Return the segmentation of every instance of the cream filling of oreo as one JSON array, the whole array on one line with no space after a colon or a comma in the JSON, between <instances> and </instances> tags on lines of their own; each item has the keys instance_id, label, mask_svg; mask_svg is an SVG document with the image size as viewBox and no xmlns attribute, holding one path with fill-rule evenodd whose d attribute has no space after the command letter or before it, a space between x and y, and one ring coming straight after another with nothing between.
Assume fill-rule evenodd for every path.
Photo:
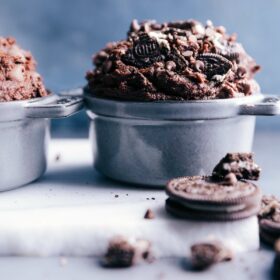
<instances>
[{"instance_id":1,"label":"cream filling of oreo","mask_svg":"<svg viewBox=\"0 0 280 280\"><path fill-rule=\"evenodd\" d=\"M204 211L219 212L235 212L243 210L246 208L246 204L232 205L227 206L225 205L217 206L219 205L198 205L193 203L187 202L180 202L180 203L189 208L196 210Z\"/></svg>"}]
</instances>

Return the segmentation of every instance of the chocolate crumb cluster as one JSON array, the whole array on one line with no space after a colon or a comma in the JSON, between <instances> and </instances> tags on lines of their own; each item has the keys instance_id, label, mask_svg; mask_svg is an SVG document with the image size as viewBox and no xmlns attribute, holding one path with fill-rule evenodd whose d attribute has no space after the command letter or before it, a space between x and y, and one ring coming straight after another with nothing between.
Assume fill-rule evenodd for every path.
<instances>
[{"instance_id":1,"label":"chocolate crumb cluster","mask_svg":"<svg viewBox=\"0 0 280 280\"><path fill-rule=\"evenodd\" d=\"M213 241L214 242L209 242L199 243L192 245L191 250L191 260L192 268L195 270L203 270L208 268L214 264L225 261L230 261L233 257L233 253L220 242L216 241L215 242Z\"/></svg>"},{"instance_id":2,"label":"chocolate crumb cluster","mask_svg":"<svg viewBox=\"0 0 280 280\"><path fill-rule=\"evenodd\" d=\"M264 195L262 198L261 210L260 211L258 215L259 219L260 220L265 219L270 220L276 223L279 223L280 225L280 201L275 196L271 195Z\"/></svg>"},{"instance_id":3,"label":"chocolate crumb cluster","mask_svg":"<svg viewBox=\"0 0 280 280\"><path fill-rule=\"evenodd\" d=\"M38 97L42 97L48 95L48 93L44 86L41 76L36 72L36 63L30 52L24 50L19 47L14 39L9 37L8 38L0 37L0 102L29 99Z\"/></svg>"},{"instance_id":4,"label":"chocolate crumb cluster","mask_svg":"<svg viewBox=\"0 0 280 280\"><path fill-rule=\"evenodd\" d=\"M120 268L129 267L142 261L150 262L152 260L151 245L149 241L143 239L129 240L122 236L114 236L109 242L107 251L102 261L102 265L105 267L116 268Z\"/></svg>"},{"instance_id":5,"label":"chocolate crumb cluster","mask_svg":"<svg viewBox=\"0 0 280 280\"><path fill-rule=\"evenodd\" d=\"M234 175L238 180L242 179L253 180L258 180L260 175L261 170L259 166L254 162L252 153L228 153L225 157L221 159L221 160L213 170L213 177L219 179L223 178L227 181L231 181L234 180Z\"/></svg>"},{"instance_id":6,"label":"chocolate crumb cluster","mask_svg":"<svg viewBox=\"0 0 280 280\"><path fill-rule=\"evenodd\" d=\"M236 36L227 34L225 28L221 26L215 27L210 20L204 25L197 21L193 20L163 23L159 23L150 20L139 23L133 20L127 35L127 39L108 44L105 48L96 54L93 58L94 69L86 74L87 83L86 90L94 95L99 97L126 100L151 101L164 100L194 100L230 98L248 96L260 91L258 85L254 79L254 74L261 68L245 51L240 43L236 42Z\"/></svg>"}]
</instances>

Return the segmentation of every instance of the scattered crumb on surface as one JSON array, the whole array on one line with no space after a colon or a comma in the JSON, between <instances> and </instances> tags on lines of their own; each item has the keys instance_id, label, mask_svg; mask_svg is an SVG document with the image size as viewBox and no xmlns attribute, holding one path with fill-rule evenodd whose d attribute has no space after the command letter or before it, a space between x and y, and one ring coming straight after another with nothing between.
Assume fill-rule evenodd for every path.
<instances>
[{"instance_id":1,"label":"scattered crumb on surface","mask_svg":"<svg viewBox=\"0 0 280 280\"><path fill-rule=\"evenodd\" d=\"M144 216L144 219L154 219L155 217L154 213L151 209L147 209L147 210Z\"/></svg>"},{"instance_id":2,"label":"scattered crumb on surface","mask_svg":"<svg viewBox=\"0 0 280 280\"><path fill-rule=\"evenodd\" d=\"M118 198L120 196L116 194L115 197L116 198Z\"/></svg>"},{"instance_id":3,"label":"scattered crumb on surface","mask_svg":"<svg viewBox=\"0 0 280 280\"><path fill-rule=\"evenodd\" d=\"M55 161L58 162L61 160L61 154L59 153L58 152L55 156Z\"/></svg>"}]
</instances>

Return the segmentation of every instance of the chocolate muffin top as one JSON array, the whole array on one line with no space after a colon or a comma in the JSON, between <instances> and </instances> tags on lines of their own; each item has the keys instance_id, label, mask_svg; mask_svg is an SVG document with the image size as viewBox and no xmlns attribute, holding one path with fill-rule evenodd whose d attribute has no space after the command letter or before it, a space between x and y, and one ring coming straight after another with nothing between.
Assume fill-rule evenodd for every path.
<instances>
[{"instance_id":1,"label":"chocolate muffin top","mask_svg":"<svg viewBox=\"0 0 280 280\"><path fill-rule=\"evenodd\" d=\"M247 96L259 91L259 87L253 77L260 68L255 62L244 50L241 44L236 41L236 36L227 34L223 26L215 27L209 20L204 27L200 22L192 20L164 23L160 24L154 21L145 21L139 24L135 19L131 24L126 40L108 44L106 48L97 53L93 58L94 69L86 74L87 83L86 90L96 96L100 97L127 100L149 101L166 100L196 100L230 98Z\"/></svg>"},{"instance_id":2,"label":"chocolate muffin top","mask_svg":"<svg viewBox=\"0 0 280 280\"><path fill-rule=\"evenodd\" d=\"M36 71L36 63L30 52L24 50L19 47L14 39L9 37L7 38L0 37L0 102L18 100L23 100L38 97L46 96L48 93L45 88L40 75Z\"/></svg>"}]
</instances>

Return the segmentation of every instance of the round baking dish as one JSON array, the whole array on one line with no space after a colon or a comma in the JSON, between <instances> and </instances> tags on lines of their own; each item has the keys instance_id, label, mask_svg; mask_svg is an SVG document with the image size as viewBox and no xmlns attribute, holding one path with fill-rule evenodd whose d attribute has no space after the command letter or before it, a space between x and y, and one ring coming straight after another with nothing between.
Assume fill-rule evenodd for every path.
<instances>
[{"instance_id":1,"label":"round baking dish","mask_svg":"<svg viewBox=\"0 0 280 280\"><path fill-rule=\"evenodd\" d=\"M0 103L0 191L10 190L26 184L40 177L44 172L46 168L46 151L49 132L49 119L66 117L76 112L81 109L83 105L83 101L81 97L69 96L58 96L50 93L50 96L28 100L5 102Z\"/></svg>"},{"instance_id":2,"label":"round baking dish","mask_svg":"<svg viewBox=\"0 0 280 280\"><path fill-rule=\"evenodd\" d=\"M255 115L275 115L280 114L280 103L278 97L266 97L260 94L242 98L177 102L166 101L162 102L140 102L118 101L94 97L88 93L84 91L87 112L91 120L90 135L93 148L94 165L97 170L110 178L129 183L151 186L163 186L170 178L186 176L210 174L216 163L228 152L251 152L254 134L255 120Z\"/></svg>"}]
</instances>

